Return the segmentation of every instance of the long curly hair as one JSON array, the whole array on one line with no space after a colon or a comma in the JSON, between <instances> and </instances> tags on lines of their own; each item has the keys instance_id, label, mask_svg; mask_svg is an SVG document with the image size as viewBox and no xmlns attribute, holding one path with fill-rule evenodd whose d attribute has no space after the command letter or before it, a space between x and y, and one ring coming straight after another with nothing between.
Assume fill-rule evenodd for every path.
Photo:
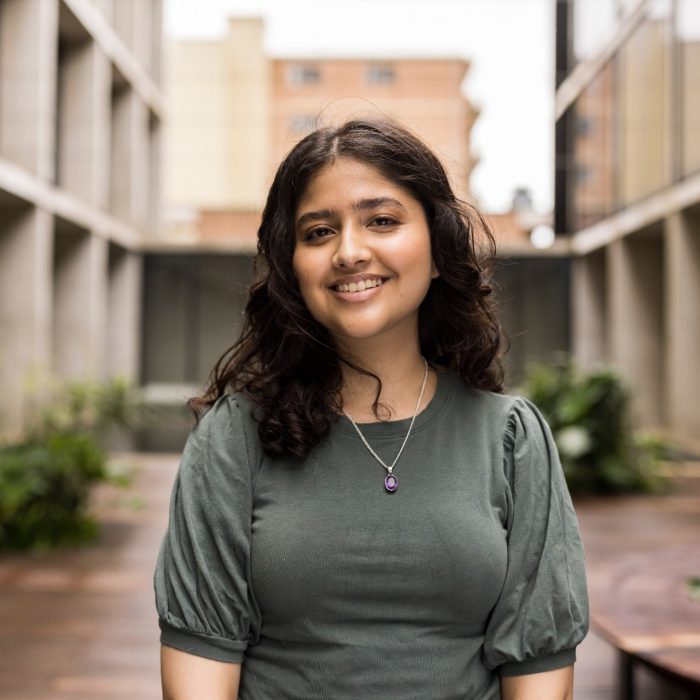
<instances>
[{"instance_id":1,"label":"long curly hair","mask_svg":"<svg viewBox=\"0 0 700 700\"><path fill-rule=\"evenodd\" d=\"M502 393L504 376L500 358L508 345L494 312L492 271L496 253L494 237L482 215L473 207L456 199L444 168L432 151L418 138L402 126L389 121L350 120L338 127L318 128L295 145L278 168L267 199L258 233L258 254L255 261L255 279L249 291L241 336L217 361L203 395L187 401L197 418L224 393L240 392L252 401L262 447L269 456L304 459L328 433L341 410L341 362L367 374L372 374L339 356L329 332L312 317L300 294L292 262L296 242L295 213L311 177L338 158L353 159L375 168L385 177L411 194L423 207L429 227L433 259L439 274L432 283L419 309L420 351L432 367L448 369L475 388ZM374 374L378 384L373 410L378 417L381 382Z\"/></svg>"}]
</instances>

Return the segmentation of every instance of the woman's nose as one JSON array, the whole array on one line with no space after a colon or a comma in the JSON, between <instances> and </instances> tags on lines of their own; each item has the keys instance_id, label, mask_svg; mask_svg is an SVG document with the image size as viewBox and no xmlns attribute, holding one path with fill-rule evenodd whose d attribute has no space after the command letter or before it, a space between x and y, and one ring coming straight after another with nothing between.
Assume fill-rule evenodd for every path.
<instances>
[{"instance_id":1,"label":"woman's nose","mask_svg":"<svg viewBox=\"0 0 700 700\"><path fill-rule=\"evenodd\" d=\"M369 248L366 244L366 238L362 229L350 224L343 227L336 239L337 243L332 262L334 266L344 268L351 268L360 265L369 261L371 257L371 252Z\"/></svg>"}]
</instances>

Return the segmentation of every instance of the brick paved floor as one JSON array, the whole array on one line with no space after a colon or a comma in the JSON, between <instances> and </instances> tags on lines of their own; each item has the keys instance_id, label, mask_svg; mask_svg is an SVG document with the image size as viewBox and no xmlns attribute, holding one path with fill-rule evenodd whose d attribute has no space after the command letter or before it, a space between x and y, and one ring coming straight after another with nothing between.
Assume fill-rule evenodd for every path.
<instances>
[{"instance_id":1,"label":"brick paved floor","mask_svg":"<svg viewBox=\"0 0 700 700\"><path fill-rule=\"evenodd\" d=\"M0 559L0 699L5 700L112 700L119 698L150 700L161 697L158 664L158 633L154 610L151 579L155 558L166 521L170 489L177 467L177 456L132 456L141 465L130 495L107 487L98 491L95 504L104 528L99 544L78 550L38 556L5 556ZM578 502L577 507L586 545L593 605L598 591L597 578L607 562L622 552L641 551L666 542L697 542L700 529L700 479L690 479L674 496ZM576 700L613 700L615 657L610 647L592 633L580 647L576 673ZM639 700L674 700L672 692L657 687L652 678L643 678ZM140 510L124 505L136 494L144 503Z\"/></svg>"},{"instance_id":2,"label":"brick paved floor","mask_svg":"<svg viewBox=\"0 0 700 700\"><path fill-rule=\"evenodd\" d=\"M103 525L102 535L97 545L68 552L57 552L33 557L13 556L0 558L0 699L5 700L112 700L116 698L147 700L160 698L158 630L153 606L152 571L166 520L170 488L177 466L177 457L150 455L139 460L141 467L129 494L113 488L100 488L95 505ZM135 498L143 500L141 509L128 504Z\"/></svg>"},{"instance_id":3,"label":"brick paved floor","mask_svg":"<svg viewBox=\"0 0 700 700\"><path fill-rule=\"evenodd\" d=\"M662 561L665 556L685 548L697 554L700 541L700 463L688 463L684 471L685 477L677 480L673 492L665 496L636 496L620 498L600 498L577 501L576 506L586 551L591 608L601 610L606 606L605 595L610 583L608 577L611 571L619 571L621 563L633 562L645 569L632 580L618 581L648 591L649 595L667 595L665 588L658 591L649 588L650 573L659 581L663 581ZM579 661L576 666L575 700L607 700L615 698L616 655L606 643L591 632L579 649ZM638 700L687 700L688 696L673 690L642 669L637 669Z\"/></svg>"}]
</instances>

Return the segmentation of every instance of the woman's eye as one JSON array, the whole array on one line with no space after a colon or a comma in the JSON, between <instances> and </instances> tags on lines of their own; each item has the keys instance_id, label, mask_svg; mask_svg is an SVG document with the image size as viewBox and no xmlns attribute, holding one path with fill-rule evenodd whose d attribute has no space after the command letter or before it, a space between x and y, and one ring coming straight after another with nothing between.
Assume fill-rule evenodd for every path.
<instances>
[{"instance_id":1,"label":"woman's eye","mask_svg":"<svg viewBox=\"0 0 700 700\"><path fill-rule=\"evenodd\" d=\"M377 216L371 221L372 225L380 227L387 227L392 226L397 224L397 222L394 218L387 216Z\"/></svg>"},{"instance_id":2,"label":"woman's eye","mask_svg":"<svg viewBox=\"0 0 700 700\"><path fill-rule=\"evenodd\" d=\"M306 236L306 240L311 241L318 240L332 234L333 233L332 229L325 227L317 227L308 232Z\"/></svg>"}]
</instances>

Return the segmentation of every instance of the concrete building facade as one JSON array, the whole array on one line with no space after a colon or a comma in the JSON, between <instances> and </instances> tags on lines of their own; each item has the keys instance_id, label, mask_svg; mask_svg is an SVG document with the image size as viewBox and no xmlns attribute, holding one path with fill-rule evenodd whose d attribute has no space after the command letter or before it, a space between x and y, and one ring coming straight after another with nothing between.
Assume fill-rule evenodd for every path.
<instances>
[{"instance_id":1,"label":"concrete building facade","mask_svg":"<svg viewBox=\"0 0 700 700\"><path fill-rule=\"evenodd\" d=\"M66 378L123 376L138 382L140 372L142 249L146 241L158 236L160 201L160 131L163 108L161 88L162 0L0 0L0 339L0 428L11 434L21 428L27 399L26 384L36 372Z\"/></svg>"},{"instance_id":2,"label":"concrete building facade","mask_svg":"<svg viewBox=\"0 0 700 700\"><path fill-rule=\"evenodd\" d=\"M569 235L572 255L572 338L575 355L585 367L603 361L616 367L633 390L634 417L638 425L662 430L681 441L697 442L700 427L700 227L700 5L694 0L607 0L595 4L577 0L557 0L556 179L555 221L558 233Z\"/></svg>"}]
</instances>

